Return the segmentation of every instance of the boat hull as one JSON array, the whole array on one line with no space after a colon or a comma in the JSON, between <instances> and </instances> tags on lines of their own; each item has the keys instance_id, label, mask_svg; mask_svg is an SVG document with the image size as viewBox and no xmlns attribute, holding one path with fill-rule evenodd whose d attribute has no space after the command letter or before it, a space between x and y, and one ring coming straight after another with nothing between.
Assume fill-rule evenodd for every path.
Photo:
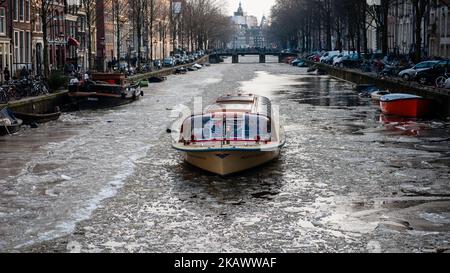
<instances>
[{"instance_id":1,"label":"boat hull","mask_svg":"<svg viewBox=\"0 0 450 273\"><path fill-rule=\"evenodd\" d=\"M186 162L201 169L223 176L239 172L256 167L269 162L277 158L281 151L277 149L272 151L223 151L201 152L185 152L184 156Z\"/></svg>"},{"instance_id":2,"label":"boat hull","mask_svg":"<svg viewBox=\"0 0 450 273\"><path fill-rule=\"evenodd\" d=\"M428 115L430 110L430 101L426 99L418 98L414 98L412 99L401 99L389 101L380 101L380 107L383 113L389 115L394 115L406 117L423 117Z\"/></svg>"},{"instance_id":3,"label":"boat hull","mask_svg":"<svg viewBox=\"0 0 450 273\"><path fill-rule=\"evenodd\" d=\"M6 129L4 125L0 125L0 136L2 136L15 133L19 131L21 129L21 125L24 123L19 119L17 119L17 123L9 126L6 126Z\"/></svg>"},{"instance_id":4,"label":"boat hull","mask_svg":"<svg viewBox=\"0 0 450 273\"><path fill-rule=\"evenodd\" d=\"M79 92L69 93L69 96L74 104L75 104L81 109L96 109L109 108L127 104L131 103L140 99L141 94L140 91L136 91L136 92L130 95L125 96L115 95L96 93L87 93Z\"/></svg>"},{"instance_id":5,"label":"boat hull","mask_svg":"<svg viewBox=\"0 0 450 273\"><path fill-rule=\"evenodd\" d=\"M14 115L18 118L22 120L23 120L23 124L40 123L44 123L52 121L59 119L61 112L50 113L46 114L38 114L26 113L14 112Z\"/></svg>"}]
</instances>

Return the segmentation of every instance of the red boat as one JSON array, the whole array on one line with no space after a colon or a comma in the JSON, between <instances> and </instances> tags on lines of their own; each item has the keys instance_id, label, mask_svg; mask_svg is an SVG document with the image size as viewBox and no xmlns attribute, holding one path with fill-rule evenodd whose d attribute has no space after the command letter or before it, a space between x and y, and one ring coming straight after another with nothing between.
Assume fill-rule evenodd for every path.
<instances>
[{"instance_id":1,"label":"red boat","mask_svg":"<svg viewBox=\"0 0 450 273\"><path fill-rule=\"evenodd\" d=\"M297 58L293 56L289 56L291 57L287 57L284 59L284 63L289 64L295 59Z\"/></svg>"},{"instance_id":2,"label":"red boat","mask_svg":"<svg viewBox=\"0 0 450 273\"><path fill-rule=\"evenodd\" d=\"M390 94L380 97L380 107L383 113L389 115L394 115L406 117L420 117L427 116L430 111L431 101L422 97L414 95L408 94L397 93L393 94Z\"/></svg>"}]
</instances>

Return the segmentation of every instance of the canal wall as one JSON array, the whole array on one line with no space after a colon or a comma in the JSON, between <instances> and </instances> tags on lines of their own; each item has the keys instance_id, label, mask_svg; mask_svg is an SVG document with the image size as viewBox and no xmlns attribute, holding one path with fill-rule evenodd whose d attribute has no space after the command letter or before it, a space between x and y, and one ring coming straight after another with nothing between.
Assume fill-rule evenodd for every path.
<instances>
[{"instance_id":1,"label":"canal wall","mask_svg":"<svg viewBox=\"0 0 450 273\"><path fill-rule=\"evenodd\" d=\"M334 77L348 81L357 84L372 84L381 89L388 90L391 92L397 92L414 94L433 100L435 103L435 108L438 115L444 117L450 117L450 90L425 86L419 84L415 82L408 82L401 79L392 78L382 79L378 78L377 76L350 69L339 68L321 63L316 63L308 60L304 61L310 66L314 65L328 74Z\"/></svg>"},{"instance_id":2,"label":"canal wall","mask_svg":"<svg viewBox=\"0 0 450 273\"><path fill-rule=\"evenodd\" d=\"M25 98L17 101L13 101L6 104L0 104L0 109L7 107L17 112L32 113L46 113L53 112L56 106L62 108L70 103L70 99L67 95L68 91L67 90L63 90L51 94L33 97Z\"/></svg>"}]
</instances>

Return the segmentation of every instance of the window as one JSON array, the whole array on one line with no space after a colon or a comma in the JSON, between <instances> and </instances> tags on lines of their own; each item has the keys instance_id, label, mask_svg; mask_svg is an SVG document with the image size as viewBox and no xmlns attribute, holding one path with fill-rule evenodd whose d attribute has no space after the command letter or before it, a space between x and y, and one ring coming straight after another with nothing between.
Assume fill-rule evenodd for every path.
<instances>
[{"instance_id":1,"label":"window","mask_svg":"<svg viewBox=\"0 0 450 273\"><path fill-rule=\"evenodd\" d=\"M19 0L14 0L13 5L13 20L16 21L18 20L19 14L19 10L18 8L19 4Z\"/></svg>"},{"instance_id":2,"label":"window","mask_svg":"<svg viewBox=\"0 0 450 273\"><path fill-rule=\"evenodd\" d=\"M30 0L26 0L25 3L25 21L29 22L30 20Z\"/></svg>"},{"instance_id":3,"label":"window","mask_svg":"<svg viewBox=\"0 0 450 273\"><path fill-rule=\"evenodd\" d=\"M437 63L435 62L428 62L426 66L426 68L431 68Z\"/></svg>"},{"instance_id":4,"label":"window","mask_svg":"<svg viewBox=\"0 0 450 273\"><path fill-rule=\"evenodd\" d=\"M30 63L31 61L31 36L29 31L26 32L25 41L25 61L26 63Z\"/></svg>"},{"instance_id":5,"label":"window","mask_svg":"<svg viewBox=\"0 0 450 273\"><path fill-rule=\"evenodd\" d=\"M14 63L18 63L20 61L19 58L19 34L16 30L14 33Z\"/></svg>"},{"instance_id":6,"label":"window","mask_svg":"<svg viewBox=\"0 0 450 273\"><path fill-rule=\"evenodd\" d=\"M19 0L19 21L24 21L25 7L25 0Z\"/></svg>"},{"instance_id":7,"label":"window","mask_svg":"<svg viewBox=\"0 0 450 273\"><path fill-rule=\"evenodd\" d=\"M5 35L6 33L6 23L5 8L0 8L0 35Z\"/></svg>"},{"instance_id":8,"label":"window","mask_svg":"<svg viewBox=\"0 0 450 273\"><path fill-rule=\"evenodd\" d=\"M420 69L428 67L428 63L420 63L416 65L415 68L416 69Z\"/></svg>"},{"instance_id":9,"label":"window","mask_svg":"<svg viewBox=\"0 0 450 273\"><path fill-rule=\"evenodd\" d=\"M20 57L20 62L23 63L25 62L25 49L24 44L25 46L24 41L24 31L20 31L20 37L19 35L20 41L19 40Z\"/></svg>"},{"instance_id":10,"label":"window","mask_svg":"<svg viewBox=\"0 0 450 273\"><path fill-rule=\"evenodd\" d=\"M214 117L206 115L193 117L186 120L183 125L183 137L185 140L206 141L229 140L239 141L260 140L270 140L271 136L270 129L270 120L266 117L249 114L240 114L234 117L230 116L225 118L222 116L218 116Z\"/></svg>"},{"instance_id":11,"label":"window","mask_svg":"<svg viewBox=\"0 0 450 273\"><path fill-rule=\"evenodd\" d=\"M38 14L34 15L36 16L35 23L35 29L33 29L37 32L41 32L42 31L41 16Z\"/></svg>"}]
</instances>

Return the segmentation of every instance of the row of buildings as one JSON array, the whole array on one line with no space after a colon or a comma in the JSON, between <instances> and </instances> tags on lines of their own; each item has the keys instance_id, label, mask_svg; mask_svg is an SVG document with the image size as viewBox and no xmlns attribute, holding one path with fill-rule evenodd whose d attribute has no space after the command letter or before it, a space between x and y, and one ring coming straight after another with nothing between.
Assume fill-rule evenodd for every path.
<instances>
[{"instance_id":1,"label":"row of buildings","mask_svg":"<svg viewBox=\"0 0 450 273\"><path fill-rule=\"evenodd\" d=\"M422 22L422 29L421 33L422 43L421 49L424 56L446 57L450 57L450 0L431 0ZM415 30L416 26L414 8L411 0L392 0L389 10L388 23L388 41L389 51L400 54L408 54L415 51ZM379 34L376 29L375 25L369 25L368 30L368 46L372 51L376 51L380 50ZM378 1L366 1L373 5Z\"/></svg>"},{"instance_id":2,"label":"row of buildings","mask_svg":"<svg viewBox=\"0 0 450 273\"><path fill-rule=\"evenodd\" d=\"M239 3L238 9L230 19L234 28L234 34L232 40L228 43L227 47L230 49L260 48L268 47L266 35L266 31L268 26L268 20L264 15L262 18L260 24L258 24L258 20L254 15L249 15L244 11L242 7L242 3Z\"/></svg>"},{"instance_id":3,"label":"row of buildings","mask_svg":"<svg viewBox=\"0 0 450 273\"><path fill-rule=\"evenodd\" d=\"M143 21L146 30L145 37L141 38L141 48L137 48L135 25L132 14L134 9L129 5L134 0L0 0L0 83L4 78L3 72L6 66L13 76L17 76L23 66L35 74L42 74L44 62L44 38L48 43L48 56L49 70L63 70L68 65L72 64L75 70L85 71L91 68L104 69L113 62L130 59L137 57L137 50L141 50L144 56L154 59L161 59L171 51L172 41L170 27L170 10L174 0L153 0L152 5L158 9L151 31ZM47 13L46 20L47 25L46 29L47 34L45 38L41 13L44 9ZM151 44L148 37L152 37Z\"/></svg>"}]
</instances>

